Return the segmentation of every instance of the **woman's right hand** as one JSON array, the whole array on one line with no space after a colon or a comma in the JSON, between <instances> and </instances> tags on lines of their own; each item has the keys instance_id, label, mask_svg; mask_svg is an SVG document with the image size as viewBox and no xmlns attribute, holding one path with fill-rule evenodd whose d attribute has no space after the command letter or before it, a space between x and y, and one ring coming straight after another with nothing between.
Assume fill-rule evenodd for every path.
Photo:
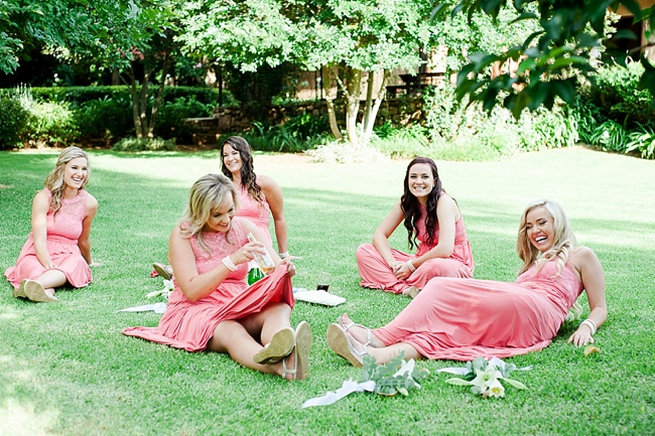
<instances>
[{"instance_id":1,"label":"woman's right hand","mask_svg":"<svg viewBox=\"0 0 655 436\"><path fill-rule=\"evenodd\" d=\"M231 254L230 256L235 265L249 262L254 259L256 253L262 254L266 254L266 250L264 244L255 240L254 242L249 242L236 251Z\"/></svg>"}]
</instances>

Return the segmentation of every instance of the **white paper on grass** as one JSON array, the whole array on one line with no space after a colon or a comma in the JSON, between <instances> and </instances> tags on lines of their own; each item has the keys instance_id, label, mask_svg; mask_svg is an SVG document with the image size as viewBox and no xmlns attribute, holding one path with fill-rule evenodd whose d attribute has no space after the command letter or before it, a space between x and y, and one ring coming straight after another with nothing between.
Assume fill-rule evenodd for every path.
<instances>
[{"instance_id":1,"label":"white paper on grass","mask_svg":"<svg viewBox=\"0 0 655 436\"><path fill-rule=\"evenodd\" d=\"M145 312L152 311L159 314L163 314L166 309L166 303L160 302L156 303L126 308L116 311L116 313L121 312Z\"/></svg>"},{"instance_id":2,"label":"white paper on grass","mask_svg":"<svg viewBox=\"0 0 655 436\"><path fill-rule=\"evenodd\" d=\"M335 402L354 392L361 392L365 391L369 392L373 392L376 385L375 381L371 380L360 383L350 379L344 381L342 387L335 391L329 392L321 396L306 400L301 407L303 408L333 404Z\"/></svg>"},{"instance_id":3,"label":"white paper on grass","mask_svg":"<svg viewBox=\"0 0 655 436\"><path fill-rule=\"evenodd\" d=\"M336 295L325 291L313 290L299 290L293 294L295 299L295 300L319 304L327 306L336 306L346 301L345 298Z\"/></svg>"}]
</instances>

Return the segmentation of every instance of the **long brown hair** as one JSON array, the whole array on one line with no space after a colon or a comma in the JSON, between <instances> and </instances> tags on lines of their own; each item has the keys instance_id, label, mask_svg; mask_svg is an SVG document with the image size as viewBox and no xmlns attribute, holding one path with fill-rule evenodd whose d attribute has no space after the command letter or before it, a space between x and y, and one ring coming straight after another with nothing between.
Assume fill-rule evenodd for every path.
<instances>
[{"instance_id":1,"label":"long brown hair","mask_svg":"<svg viewBox=\"0 0 655 436\"><path fill-rule=\"evenodd\" d=\"M254 172L254 167L252 153L252 149L248 142L243 137L237 136L231 136L225 141L221 147L221 172L233 181L233 175L225 165L223 156L225 145L229 145L235 150L239 152L242 164L240 172L241 178L241 185L247 189L248 195L260 203L264 202L261 188L256 181L256 175Z\"/></svg>"},{"instance_id":2,"label":"long brown hair","mask_svg":"<svg viewBox=\"0 0 655 436\"><path fill-rule=\"evenodd\" d=\"M430 167L435 183L427 198L425 223L426 233L426 242L430 247L434 241L434 234L435 230L438 226L437 205L442 192L442 186L437 167L435 163L432 159L425 157L416 157L411 161L407 167L404 183L404 191L400 201L402 210L405 216L404 221L404 225L408 232L408 239L410 250L416 244L417 222L421 214L419 200L409 191L409 178L410 168L416 164L426 164Z\"/></svg>"}]
</instances>

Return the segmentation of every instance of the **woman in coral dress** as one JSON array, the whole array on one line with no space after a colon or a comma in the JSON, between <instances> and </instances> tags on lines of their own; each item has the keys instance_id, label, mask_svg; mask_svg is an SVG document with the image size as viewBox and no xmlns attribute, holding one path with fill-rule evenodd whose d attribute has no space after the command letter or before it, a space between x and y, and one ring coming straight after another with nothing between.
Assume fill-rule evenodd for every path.
<instances>
[{"instance_id":1,"label":"woman in coral dress","mask_svg":"<svg viewBox=\"0 0 655 436\"><path fill-rule=\"evenodd\" d=\"M366 243L359 246L356 252L357 263L361 279L361 286L414 297L432 277L448 277L467 278L472 276L474 268L472 250L466 235L462 214L457 204L442 188L436 165L432 159L418 156L409 163L404 180L404 193L399 201L376 230L373 236L373 243ZM410 249L417 245L416 255L410 255L390 247L388 239L402 221L407 230Z\"/></svg>"},{"instance_id":2,"label":"woman in coral dress","mask_svg":"<svg viewBox=\"0 0 655 436\"><path fill-rule=\"evenodd\" d=\"M369 354L382 364L402 352L406 358L424 357L434 359L471 360L477 357L507 357L544 349L556 335L568 312L584 288L588 297L590 313L568 340L578 346L593 342L593 335L606 319L605 285L602 267L592 250L583 246L577 246L567 218L560 206L552 201L539 201L529 205L522 216L517 242L518 255L524 262L516 283L469 279L434 278L408 306L386 326L372 330L352 322L346 314L328 328L328 343L334 351L355 365L361 365L363 355Z\"/></svg>"},{"instance_id":3,"label":"woman in coral dress","mask_svg":"<svg viewBox=\"0 0 655 436\"><path fill-rule=\"evenodd\" d=\"M231 136L223 144L221 150L222 161L221 170L234 184L238 190L241 204L238 215L249 219L259 227L264 230L269 242L272 240L269 231L270 217L272 214L276 239L280 257L284 258L288 256L287 230L284 212L282 191L280 187L271 177L264 175L258 175L254 173L252 150L248 142L240 136Z\"/></svg>"},{"instance_id":4,"label":"woman in coral dress","mask_svg":"<svg viewBox=\"0 0 655 436\"><path fill-rule=\"evenodd\" d=\"M262 231L247 219L235 218L238 207L238 196L234 185L223 175L209 174L200 178L191 189L189 203L185 214L171 234L169 242L169 254L174 274L175 289L170 296L166 311L156 328L138 327L124 329L122 333L193 352L205 350L227 353L237 362L246 367L266 373L274 373L290 379L302 379L307 377L309 368L309 354L312 342L311 329L306 322L302 321L294 331L291 327L289 319L294 302L291 279L296 270L289 258L282 262L269 245L257 241L266 240ZM248 262L261 255L269 255L276 265L274 271L248 288L245 280ZM249 241L249 232L255 237L256 241Z\"/></svg>"},{"instance_id":5,"label":"woman in coral dress","mask_svg":"<svg viewBox=\"0 0 655 436\"><path fill-rule=\"evenodd\" d=\"M263 231L264 238L262 242L272 244L272 240L269 230L270 218L272 214L279 256L284 259L288 256L287 230L284 212L282 190L278 184L270 177L263 175L256 175L254 172L252 150L248 142L240 136L231 136L221 146L221 170L234 184L237 189L240 205L237 216L247 218ZM153 267L157 274L168 280L173 276L170 266L154 262Z\"/></svg>"},{"instance_id":6,"label":"woman in coral dress","mask_svg":"<svg viewBox=\"0 0 655 436\"><path fill-rule=\"evenodd\" d=\"M68 147L60 153L53 171L46 177L44 189L38 192L34 198L32 206L32 230L20 253L16 264L5 271L5 275L14 288L14 297L21 297L36 301L50 302L59 300L54 296L55 289L68 283L77 288L86 286L93 279L89 266L92 262L90 239L91 224L97 211L98 201L85 190L90 170L86 153L78 147Z\"/></svg>"}]
</instances>

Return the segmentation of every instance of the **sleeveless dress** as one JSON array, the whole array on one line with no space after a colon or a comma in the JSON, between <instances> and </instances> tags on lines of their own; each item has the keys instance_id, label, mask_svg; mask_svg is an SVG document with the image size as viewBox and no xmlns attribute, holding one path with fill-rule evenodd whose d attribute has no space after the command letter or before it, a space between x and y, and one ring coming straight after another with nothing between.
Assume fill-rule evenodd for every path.
<instances>
[{"instance_id":1,"label":"sleeveless dress","mask_svg":"<svg viewBox=\"0 0 655 436\"><path fill-rule=\"evenodd\" d=\"M369 288L380 289L385 291L398 294L412 285L422 290L426 283L434 277L471 278L474 270L474 264L472 250L466 234L463 216L455 225L455 236L453 252L448 258L433 258L423 263L404 280L397 279L390 267L371 242L362 244L356 250L357 265L361 279L360 286ZM395 249L391 249L393 257L398 261L405 262L423 255L437 245L439 240L439 228L435 229L433 241L431 245L426 244L427 236L424 219L426 212L425 207L421 206L422 211L417 223L418 232L416 236L419 242L416 255L411 255Z\"/></svg>"},{"instance_id":2,"label":"sleeveless dress","mask_svg":"<svg viewBox=\"0 0 655 436\"><path fill-rule=\"evenodd\" d=\"M240 201L239 209L237 211L237 216L247 218L259 228L263 230L268 240L260 242L272 244L272 239L269 231L270 217L270 208L265 199L263 192L261 194L264 201L261 203L250 196L247 189L240 184L237 188Z\"/></svg>"},{"instance_id":3,"label":"sleeveless dress","mask_svg":"<svg viewBox=\"0 0 655 436\"><path fill-rule=\"evenodd\" d=\"M67 199L62 199L60 209L55 216L52 211L48 211L46 229L46 248L56 269L64 273L68 282L74 287L78 288L88 285L92 279L91 271L78 246L78 241L83 229L83 221L87 214L86 206L88 195L87 190L80 190L75 198ZM32 231L29 236L19 255L15 266L8 267L4 274L16 290L23 279L35 280L47 271L36 256ZM52 195L49 189L44 189L51 201Z\"/></svg>"},{"instance_id":4,"label":"sleeveless dress","mask_svg":"<svg viewBox=\"0 0 655 436\"><path fill-rule=\"evenodd\" d=\"M240 319L260 311L268 304L282 302L293 308L294 302L291 279L287 274L287 265L280 265L270 274L248 287L245 279L247 272L247 263L242 263L209 295L195 302L188 300L174 279L175 290L170 295L166 310L157 327L135 327L123 329L123 334L140 338L193 352L205 350L209 341L213 337L215 328L221 321ZM221 260L249 242L243 230L241 218L234 217L232 227L228 234L217 232L201 234L209 253L202 247L195 236L190 239L191 246L196 262L198 273L202 274L221 264Z\"/></svg>"},{"instance_id":5,"label":"sleeveless dress","mask_svg":"<svg viewBox=\"0 0 655 436\"><path fill-rule=\"evenodd\" d=\"M434 278L425 287L396 318L384 327L374 330L374 334L388 345L401 342L409 343L423 356L431 359L472 360L477 357L508 357L544 349L556 335L570 309L583 289L582 284L575 270L568 264L558 273L557 261L548 261L541 269L535 264L517 278L516 283L485 280L468 279Z\"/></svg>"}]
</instances>

